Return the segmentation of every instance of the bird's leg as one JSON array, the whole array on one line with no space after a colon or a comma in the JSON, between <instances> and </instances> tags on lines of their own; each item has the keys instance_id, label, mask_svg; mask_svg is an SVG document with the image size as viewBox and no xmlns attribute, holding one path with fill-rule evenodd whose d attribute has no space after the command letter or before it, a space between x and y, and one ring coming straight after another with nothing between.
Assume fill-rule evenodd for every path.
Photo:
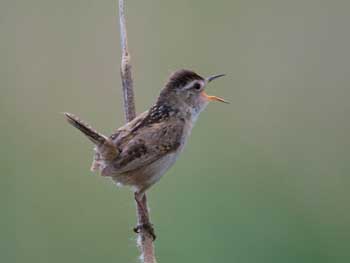
<instances>
[{"instance_id":1,"label":"bird's leg","mask_svg":"<svg viewBox=\"0 0 350 263\"><path fill-rule=\"evenodd\" d=\"M144 231L148 233L155 241L156 237L153 226L150 221L147 206L147 202L146 195L142 192L135 192L135 200L137 204L137 208L139 212L140 216L139 220L139 224L133 229L135 233L140 233L140 231Z\"/></svg>"}]
</instances>

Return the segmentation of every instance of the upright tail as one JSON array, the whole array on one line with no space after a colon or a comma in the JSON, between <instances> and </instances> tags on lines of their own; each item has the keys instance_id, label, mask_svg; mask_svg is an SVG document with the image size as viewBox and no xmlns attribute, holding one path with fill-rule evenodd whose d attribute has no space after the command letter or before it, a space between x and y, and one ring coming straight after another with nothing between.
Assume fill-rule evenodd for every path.
<instances>
[{"instance_id":1,"label":"upright tail","mask_svg":"<svg viewBox=\"0 0 350 263\"><path fill-rule=\"evenodd\" d=\"M96 131L89 125L85 123L77 117L70 113L65 112L64 114L68 122L73 126L79 130L91 141L96 145L101 145L105 143L108 139L107 137L102 134L101 134Z\"/></svg>"}]
</instances>

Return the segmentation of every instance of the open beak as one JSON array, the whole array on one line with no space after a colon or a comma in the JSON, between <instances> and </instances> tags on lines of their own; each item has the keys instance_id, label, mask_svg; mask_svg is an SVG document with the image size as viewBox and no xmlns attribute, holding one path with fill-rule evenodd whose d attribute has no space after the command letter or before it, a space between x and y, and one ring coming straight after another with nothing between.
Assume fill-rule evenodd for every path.
<instances>
[{"instance_id":1,"label":"open beak","mask_svg":"<svg viewBox=\"0 0 350 263\"><path fill-rule=\"evenodd\" d=\"M226 103L228 104L229 102L222 98L216 96L212 96L207 94L203 91L203 95L210 101L217 101L221 102ZM223 76L225 76L225 74L217 74L219 75L214 75L209 77L206 79L207 83L208 83L214 80Z\"/></svg>"}]
</instances>

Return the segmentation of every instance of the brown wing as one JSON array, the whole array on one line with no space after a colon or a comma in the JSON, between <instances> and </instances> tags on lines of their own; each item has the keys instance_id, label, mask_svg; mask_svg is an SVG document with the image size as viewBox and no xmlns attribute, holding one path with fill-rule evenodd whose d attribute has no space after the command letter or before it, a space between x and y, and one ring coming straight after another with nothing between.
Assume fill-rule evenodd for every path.
<instances>
[{"instance_id":1,"label":"brown wing","mask_svg":"<svg viewBox=\"0 0 350 263\"><path fill-rule=\"evenodd\" d=\"M166 121L164 122L154 123L150 125L141 127L129 137L130 139L125 141L123 140L119 140L124 144L118 157L114 163L114 168L121 173L141 168L151 163L167 154L177 150L180 145L183 132L183 123L175 121L173 122Z\"/></svg>"}]
</instances>

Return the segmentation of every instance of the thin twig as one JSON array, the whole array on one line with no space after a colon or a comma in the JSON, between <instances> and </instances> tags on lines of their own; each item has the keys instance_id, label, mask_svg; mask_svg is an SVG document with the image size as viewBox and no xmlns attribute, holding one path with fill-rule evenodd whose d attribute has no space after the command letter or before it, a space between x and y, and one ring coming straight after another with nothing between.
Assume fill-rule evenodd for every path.
<instances>
[{"instance_id":1,"label":"thin twig","mask_svg":"<svg viewBox=\"0 0 350 263\"><path fill-rule=\"evenodd\" d=\"M122 51L121 68L121 74L123 93L124 109L126 121L128 122L135 118L136 114L135 113L135 106L134 97L132 73L129 51L128 52L127 31L126 26L125 15L124 0L119 0L119 13L120 31L121 47Z\"/></svg>"},{"instance_id":2,"label":"thin twig","mask_svg":"<svg viewBox=\"0 0 350 263\"><path fill-rule=\"evenodd\" d=\"M126 121L128 122L135 118L136 114L135 111L135 107L133 85L132 73L129 53L128 48L127 35L125 15L125 9L124 0L119 0L119 13L120 31L121 47L122 51L121 68L121 74L123 95L124 109ZM143 263L156 263L156 260L154 252L153 240L150 236L145 230L141 229L140 233L138 235L138 246L140 250L141 254L140 258ZM137 209L137 221L138 225L142 225L146 224L150 222L149 218L149 214L146 195L145 194L142 200L142 208L136 201ZM146 213L144 212L144 208L146 209Z\"/></svg>"}]
</instances>

